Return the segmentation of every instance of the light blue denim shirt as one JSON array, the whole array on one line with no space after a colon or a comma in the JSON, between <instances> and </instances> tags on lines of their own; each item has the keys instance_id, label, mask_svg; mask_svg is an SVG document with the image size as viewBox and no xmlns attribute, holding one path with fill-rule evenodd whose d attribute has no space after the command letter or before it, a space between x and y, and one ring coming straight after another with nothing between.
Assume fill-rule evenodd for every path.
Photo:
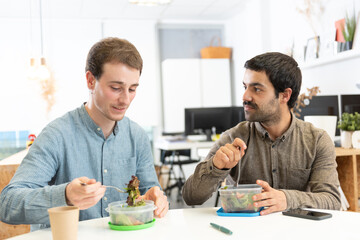
<instances>
[{"instance_id":1,"label":"light blue denim shirt","mask_svg":"<svg viewBox=\"0 0 360 240\"><path fill-rule=\"evenodd\" d=\"M100 127L95 124L88 114L83 104L80 108L74 110L55 120L45 127L34 142L8 186L4 188L1 194L0 221L12 224L41 224L32 226L32 230L49 226L49 221L47 209L53 207L66 205L65 192L66 185L75 178L84 176L95 179L105 185L112 185L123 189L134 174L140 181L140 191L143 195L150 187L159 186L154 167L154 163L149 140L144 130L137 124L126 117L117 123L112 133L106 140ZM127 194L108 188L103 198L94 206L88 209L80 211L80 220L84 220L108 216L106 209L109 203L127 199Z\"/></svg>"}]
</instances>

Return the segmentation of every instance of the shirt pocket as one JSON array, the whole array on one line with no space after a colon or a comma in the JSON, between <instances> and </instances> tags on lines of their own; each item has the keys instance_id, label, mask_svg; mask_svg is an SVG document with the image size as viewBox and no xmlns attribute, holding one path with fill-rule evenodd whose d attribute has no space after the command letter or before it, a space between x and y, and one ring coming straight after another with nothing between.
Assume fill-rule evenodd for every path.
<instances>
[{"instance_id":1,"label":"shirt pocket","mask_svg":"<svg viewBox=\"0 0 360 240\"><path fill-rule=\"evenodd\" d=\"M294 168L288 168L287 170L286 189L291 189L295 190L306 191L309 181L311 170L312 169Z\"/></svg>"},{"instance_id":2,"label":"shirt pocket","mask_svg":"<svg viewBox=\"0 0 360 240\"><path fill-rule=\"evenodd\" d=\"M136 157L128 157L126 158L121 158L117 159L116 164L117 165L116 167L121 175L125 176L130 180L132 175L135 175L136 173Z\"/></svg>"}]
</instances>

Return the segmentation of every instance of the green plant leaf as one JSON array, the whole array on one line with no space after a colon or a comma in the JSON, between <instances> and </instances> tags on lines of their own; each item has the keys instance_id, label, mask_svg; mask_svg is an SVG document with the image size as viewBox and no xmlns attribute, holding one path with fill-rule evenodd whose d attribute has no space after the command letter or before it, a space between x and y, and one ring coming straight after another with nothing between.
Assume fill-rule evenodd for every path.
<instances>
[{"instance_id":1,"label":"green plant leaf","mask_svg":"<svg viewBox=\"0 0 360 240\"><path fill-rule=\"evenodd\" d=\"M338 123L337 128L338 128L345 131L351 131L360 130L360 114L356 112L353 114L349 114L351 113L344 112L341 117L340 121Z\"/></svg>"},{"instance_id":2,"label":"green plant leaf","mask_svg":"<svg viewBox=\"0 0 360 240\"><path fill-rule=\"evenodd\" d=\"M354 13L350 18L346 12L345 22L345 26L343 26L342 31L345 41L350 42L351 42L354 40L354 36L356 28L356 18Z\"/></svg>"}]
</instances>

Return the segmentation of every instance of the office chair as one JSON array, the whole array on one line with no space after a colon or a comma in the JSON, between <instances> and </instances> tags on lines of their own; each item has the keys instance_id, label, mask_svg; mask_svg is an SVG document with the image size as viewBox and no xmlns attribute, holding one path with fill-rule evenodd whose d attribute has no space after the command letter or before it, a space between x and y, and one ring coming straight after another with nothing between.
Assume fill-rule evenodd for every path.
<instances>
[{"instance_id":1,"label":"office chair","mask_svg":"<svg viewBox=\"0 0 360 240\"><path fill-rule=\"evenodd\" d=\"M160 160L162 164L161 167L159 176L164 174L168 174L168 179L164 191L168 197L171 195L171 190L174 188L178 188L178 196L177 200L179 201L182 199L181 195L181 191L184 184L185 184L186 178L184 171L182 167L183 165L195 163L200 161L200 159L191 159L191 152L190 148L185 150L161 150ZM169 167L169 171L165 172L162 172L162 167L166 165L170 166ZM178 166L179 170L178 175L175 170L173 166ZM175 181L174 184L170 182Z\"/></svg>"}]
</instances>

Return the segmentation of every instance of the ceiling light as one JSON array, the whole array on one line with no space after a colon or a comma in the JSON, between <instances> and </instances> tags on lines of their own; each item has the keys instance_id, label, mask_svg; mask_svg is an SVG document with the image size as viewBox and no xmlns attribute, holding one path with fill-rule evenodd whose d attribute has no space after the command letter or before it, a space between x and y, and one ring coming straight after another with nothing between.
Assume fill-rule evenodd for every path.
<instances>
[{"instance_id":1,"label":"ceiling light","mask_svg":"<svg viewBox=\"0 0 360 240\"><path fill-rule=\"evenodd\" d=\"M129 3L142 6L152 6L165 5L171 3L172 0L129 0Z\"/></svg>"},{"instance_id":2,"label":"ceiling light","mask_svg":"<svg viewBox=\"0 0 360 240\"><path fill-rule=\"evenodd\" d=\"M42 14L42 0L39 0L39 13L40 31L40 35L41 55L40 62L36 61L37 60L33 57L30 58L30 67L28 71L28 78L32 80L47 81L50 77L50 73L49 69L46 64L46 62L43 51L43 35ZM31 3L30 6L30 15L31 29L30 27L31 41L32 39L32 20L31 7Z\"/></svg>"},{"instance_id":3,"label":"ceiling light","mask_svg":"<svg viewBox=\"0 0 360 240\"><path fill-rule=\"evenodd\" d=\"M46 64L46 61L44 57L41 57L40 62L40 64L38 72L38 76L40 80L40 81L44 81L48 80L51 76L50 72Z\"/></svg>"}]
</instances>

